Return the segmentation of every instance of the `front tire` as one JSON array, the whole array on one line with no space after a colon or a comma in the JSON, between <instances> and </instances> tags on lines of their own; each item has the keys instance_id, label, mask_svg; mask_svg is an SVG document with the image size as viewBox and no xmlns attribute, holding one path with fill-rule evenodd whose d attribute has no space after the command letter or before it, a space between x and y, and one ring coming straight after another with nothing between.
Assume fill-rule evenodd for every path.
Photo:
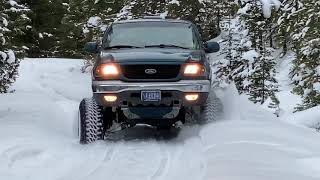
<instances>
[{"instance_id":1,"label":"front tire","mask_svg":"<svg viewBox=\"0 0 320 180\"><path fill-rule=\"evenodd\" d=\"M78 128L79 140L81 144L85 144L92 143L99 140L103 140L104 139L104 135L105 129L104 131L103 116L103 108L97 104L97 102L92 98L86 98L81 101L79 108L79 121Z\"/></svg>"},{"instance_id":2,"label":"front tire","mask_svg":"<svg viewBox=\"0 0 320 180\"><path fill-rule=\"evenodd\" d=\"M210 92L207 100L204 106L200 107L200 115L198 121L200 123L206 123L214 121L220 118L222 118L221 117L223 113L223 106L221 101L214 92Z\"/></svg>"},{"instance_id":3,"label":"front tire","mask_svg":"<svg viewBox=\"0 0 320 180\"><path fill-rule=\"evenodd\" d=\"M187 116L186 121L192 123L205 124L219 119L220 118L221 118L223 111L223 106L221 101L216 95L214 92L210 92L207 100L206 103L201 106L195 106L187 110Z\"/></svg>"}]
</instances>

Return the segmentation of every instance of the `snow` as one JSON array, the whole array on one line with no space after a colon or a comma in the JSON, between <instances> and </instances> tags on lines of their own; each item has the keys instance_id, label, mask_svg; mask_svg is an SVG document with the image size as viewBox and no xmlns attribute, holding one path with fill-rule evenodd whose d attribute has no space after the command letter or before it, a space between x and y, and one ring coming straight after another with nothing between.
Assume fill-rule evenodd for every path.
<instances>
[{"instance_id":1,"label":"snow","mask_svg":"<svg viewBox=\"0 0 320 180\"><path fill-rule=\"evenodd\" d=\"M123 7L117 15L117 17L116 21L122 20L120 19L126 17L126 19L131 19L133 18L132 15L131 11L132 7L132 5L127 5Z\"/></svg>"},{"instance_id":2,"label":"snow","mask_svg":"<svg viewBox=\"0 0 320 180\"><path fill-rule=\"evenodd\" d=\"M166 12L160 13L160 17L163 19L167 19L165 18L167 17L169 12L168 11L164 11Z\"/></svg>"},{"instance_id":3,"label":"snow","mask_svg":"<svg viewBox=\"0 0 320 180\"><path fill-rule=\"evenodd\" d=\"M249 50L251 51L247 51L243 53L242 58L243 59L247 60L252 63L255 59L259 57L259 53L258 53L254 50Z\"/></svg>"},{"instance_id":4,"label":"snow","mask_svg":"<svg viewBox=\"0 0 320 180\"><path fill-rule=\"evenodd\" d=\"M100 17L96 16L92 17L90 17L87 23L87 27L97 27L101 24L101 20L102 20Z\"/></svg>"},{"instance_id":5,"label":"snow","mask_svg":"<svg viewBox=\"0 0 320 180\"><path fill-rule=\"evenodd\" d=\"M293 67L292 62L295 58L295 54L292 52L288 52L286 56L283 57L278 59L279 65L278 63L277 70L278 72L276 78L278 81L280 86L279 89L280 92L277 93L277 97L279 98L280 102L280 108L281 108L283 112L282 116L285 118L293 113L296 110L294 109L297 105L297 104L301 103L302 99L297 95L296 95L291 92L293 88L292 84L292 80L298 80L298 77L295 77L291 80L289 76L290 72ZM276 57L280 55L274 54L275 58ZM282 51L277 51L280 52Z\"/></svg>"},{"instance_id":6,"label":"snow","mask_svg":"<svg viewBox=\"0 0 320 180\"><path fill-rule=\"evenodd\" d=\"M288 117L287 116L287 120L298 125L301 125L312 128L320 128L320 108L319 106L300 112L298 112Z\"/></svg>"},{"instance_id":7,"label":"snow","mask_svg":"<svg viewBox=\"0 0 320 180\"><path fill-rule=\"evenodd\" d=\"M1 45L5 45L6 43L6 39L4 38L2 33L0 33L0 35Z\"/></svg>"},{"instance_id":8,"label":"snow","mask_svg":"<svg viewBox=\"0 0 320 180\"><path fill-rule=\"evenodd\" d=\"M6 60L7 58L7 54L5 52L1 51L0 52L1 60Z\"/></svg>"},{"instance_id":9,"label":"snow","mask_svg":"<svg viewBox=\"0 0 320 180\"><path fill-rule=\"evenodd\" d=\"M9 0L9 4L12 6L18 6L19 5L16 1L12 0Z\"/></svg>"},{"instance_id":10,"label":"snow","mask_svg":"<svg viewBox=\"0 0 320 180\"><path fill-rule=\"evenodd\" d=\"M271 17L272 9L272 5L271 5L269 0L261 0L263 7L262 5L262 10L265 18L269 18Z\"/></svg>"},{"instance_id":11,"label":"snow","mask_svg":"<svg viewBox=\"0 0 320 180\"><path fill-rule=\"evenodd\" d=\"M172 0L168 2L170 3L168 4L175 4L179 6L180 4L181 3L177 0ZM198 1L201 2L200 0Z\"/></svg>"},{"instance_id":12,"label":"snow","mask_svg":"<svg viewBox=\"0 0 320 180\"><path fill-rule=\"evenodd\" d=\"M114 180L129 179L133 180L150 179L154 180L199 179L252 180L318 180L320 176L320 146L319 142L320 134L307 128L278 119L270 112L248 101L247 96L239 96L234 85L230 85L216 91L224 106L224 117L214 122L204 125L187 125L175 136L167 138L157 136L153 129L145 127L139 127L121 132L117 135L118 139L111 141L103 141L88 145L79 145L74 132L77 119L77 111L78 105L82 98L91 96L90 83L90 74L82 74L80 70L83 64L83 60L59 59L26 59L21 62L20 71L20 76L14 86L15 93L0 94L0 179L13 180L29 179L36 180L93 180L107 179ZM314 109L294 116L297 121L312 118L320 118L312 113L318 113L320 109Z\"/></svg>"},{"instance_id":13,"label":"snow","mask_svg":"<svg viewBox=\"0 0 320 180\"><path fill-rule=\"evenodd\" d=\"M3 24L5 27L8 26L8 22L6 18L2 18Z\"/></svg>"},{"instance_id":14,"label":"snow","mask_svg":"<svg viewBox=\"0 0 320 180\"><path fill-rule=\"evenodd\" d=\"M16 61L15 52L14 54L13 50L8 50L7 54L8 54L7 60L8 64L9 62L10 64L15 62Z\"/></svg>"},{"instance_id":15,"label":"snow","mask_svg":"<svg viewBox=\"0 0 320 180\"><path fill-rule=\"evenodd\" d=\"M292 68L292 62L295 58L294 52L289 52L285 57L279 58L278 70L277 79L280 85L280 92L277 93L277 97L279 98L280 102L280 107L282 112L281 115L281 119L287 122L298 126L312 128L320 128L320 107L315 107L305 111L293 113L298 104L302 104L302 99L297 95L296 95L291 92L293 88L289 76L288 76ZM299 80L296 77L295 80ZM316 85L315 88L316 90Z\"/></svg>"},{"instance_id":16,"label":"snow","mask_svg":"<svg viewBox=\"0 0 320 180\"><path fill-rule=\"evenodd\" d=\"M44 32L42 34L48 37L53 37L54 35L50 33Z\"/></svg>"},{"instance_id":17,"label":"snow","mask_svg":"<svg viewBox=\"0 0 320 180\"><path fill-rule=\"evenodd\" d=\"M315 84L313 85L315 90L319 91L320 93L320 82L315 82L317 83L313 83Z\"/></svg>"},{"instance_id":18,"label":"snow","mask_svg":"<svg viewBox=\"0 0 320 180\"><path fill-rule=\"evenodd\" d=\"M277 11L280 8L281 4L282 3L278 0L260 0L262 4L262 10L265 18L270 18L271 16L272 10L274 7Z\"/></svg>"},{"instance_id":19,"label":"snow","mask_svg":"<svg viewBox=\"0 0 320 180\"><path fill-rule=\"evenodd\" d=\"M262 5L262 12L265 18L270 18L273 10L274 8L277 11L280 7L282 3L278 0L260 0L260 1ZM245 3L246 3L244 7L243 7L238 10L238 14L246 14L248 10L249 11L251 7L250 2L249 2L246 0L242 0L244 4Z\"/></svg>"}]
</instances>

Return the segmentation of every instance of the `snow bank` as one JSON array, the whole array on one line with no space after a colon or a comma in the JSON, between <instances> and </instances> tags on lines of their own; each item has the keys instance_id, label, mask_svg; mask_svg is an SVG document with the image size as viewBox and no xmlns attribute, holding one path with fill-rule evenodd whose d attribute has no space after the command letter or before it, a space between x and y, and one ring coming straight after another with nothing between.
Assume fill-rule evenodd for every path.
<instances>
[{"instance_id":1,"label":"snow bank","mask_svg":"<svg viewBox=\"0 0 320 180\"><path fill-rule=\"evenodd\" d=\"M287 120L297 124L303 125L307 127L320 129L320 106L319 106L300 112L294 113L293 115L289 116Z\"/></svg>"},{"instance_id":2,"label":"snow bank","mask_svg":"<svg viewBox=\"0 0 320 180\"><path fill-rule=\"evenodd\" d=\"M281 117L282 121L283 120L293 124L310 128L315 128L320 129L320 107L315 107L311 109L302 112L298 112L294 113L295 109L298 105L302 103L301 97L297 95L292 93L293 86L292 85L292 81L290 78L289 74L293 66L292 62L295 58L294 53L289 51L285 56L279 59L279 63L277 69L278 72L276 78L280 85L279 89L280 91L276 94L280 101ZM275 57L277 57L281 54L274 54Z\"/></svg>"}]
</instances>

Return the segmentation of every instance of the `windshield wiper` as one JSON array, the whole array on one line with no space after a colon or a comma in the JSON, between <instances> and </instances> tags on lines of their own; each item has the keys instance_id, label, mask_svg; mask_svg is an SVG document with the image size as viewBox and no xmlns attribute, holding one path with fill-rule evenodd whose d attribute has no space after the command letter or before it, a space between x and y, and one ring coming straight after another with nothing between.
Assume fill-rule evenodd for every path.
<instances>
[{"instance_id":1,"label":"windshield wiper","mask_svg":"<svg viewBox=\"0 0 320 180\"><path fill-rule=\"evenodd\" d=\"M142 47L137 46L125 45L117 45L113 46L106 47L103 49L114 49L129 48L144 48Z\"/></svg>"},{"instance_id":2,"label":"windshield wiper","mask_svg":"<svg viewBox=\"0 0 320 180\"><path fill-rule=\"evenodd\" d=\"M157 45L151 45L145 46L145 48L149 48L156 47L162 48L171 47L176 48L187 49L191 49L189 48L180 46L171 44L161 44Z\"/></svg>"}]
</instances>

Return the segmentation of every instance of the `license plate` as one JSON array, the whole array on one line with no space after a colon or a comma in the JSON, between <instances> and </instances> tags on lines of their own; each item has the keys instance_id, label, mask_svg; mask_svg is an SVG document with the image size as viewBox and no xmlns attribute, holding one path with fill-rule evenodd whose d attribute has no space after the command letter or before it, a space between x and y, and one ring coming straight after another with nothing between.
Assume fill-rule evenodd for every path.
<instances>
[{"instance_id":1,"label":"license plate","mask_svg":"<svg viewBox=\"0 0 320 180\"><path fill-rule=\"evenodd\" d=\"M141 94L141 100L145 102L156 102L161 101L161 91L142 91Z\"/></svg>"}]
</instances>

